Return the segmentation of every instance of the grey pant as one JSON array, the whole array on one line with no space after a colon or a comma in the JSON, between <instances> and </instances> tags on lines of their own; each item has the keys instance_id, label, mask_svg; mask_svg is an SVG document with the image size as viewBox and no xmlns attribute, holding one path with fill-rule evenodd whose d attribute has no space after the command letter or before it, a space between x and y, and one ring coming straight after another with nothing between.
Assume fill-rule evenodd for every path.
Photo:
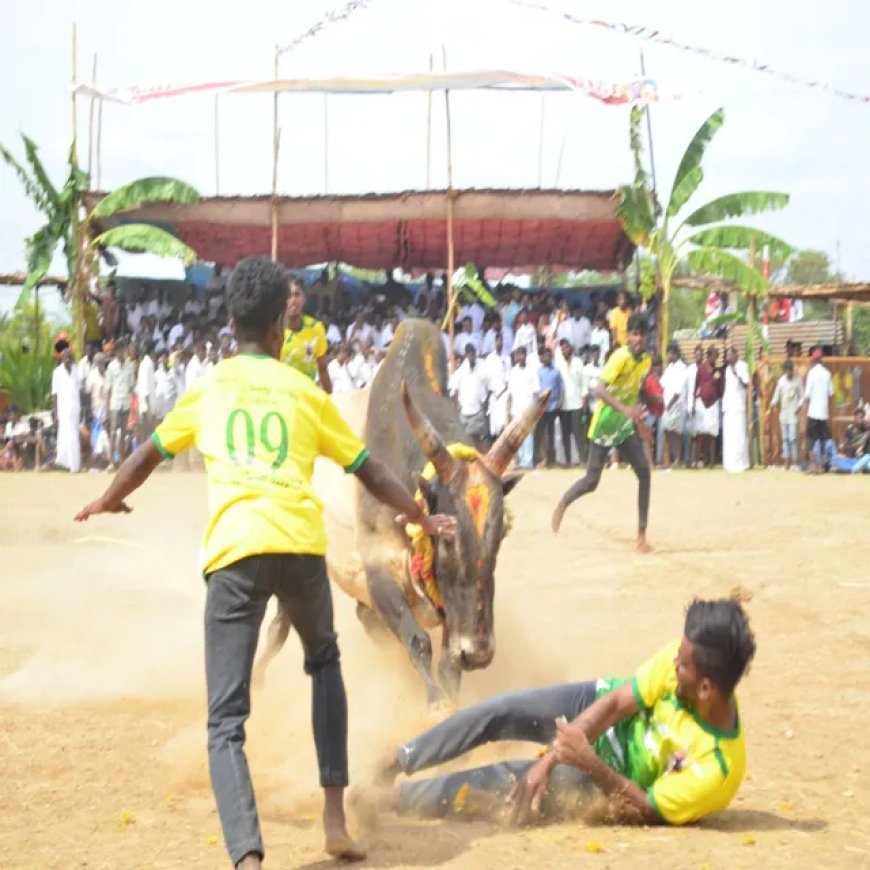
<instances>
[{"instance_id":1,"label":"grey pant","mask_svg":"<svg viewBox=\"0 0 870 870\"><path fill-rule=\"evenodd\" d=\"M503 694L460 711L401 747L398 752L398 762L402 771L409 774L449 761L481 745L497 740L518 740L548 744L554 739L556 731L555 720L563 716L570 722L595 700L595 680L537 689ZM424 780L402 783L399 794L398 813L429 817L441 817L450 812L457 793L465 784L474 789L506 796L516 781L535 762L528 760L504 762ZM580 770L559 764L554 770L550 785L551 791L562 792L575 791L588 787L589 781Z\"/></svg>"},{"instance_id":2,"label":"grey pant","mask_svg":"<svg viewBox=\"0 0 870 870\"><path fill-rule=\"evenodd\" d=\"M205 648L208 703L208 749L210 773L227 849L234 864L250 853L264 854L253 789L244 750L245 723L250 713L250 679L261 625L270 596L276 595L300 637L304 652L305 672L312 676L312 715L321 786L345 786L348 782L347 741L347 705L333 620L332 597L323 556L268 554L244 559L209 575L205 615Z\"/></svg>"}]
</instances>

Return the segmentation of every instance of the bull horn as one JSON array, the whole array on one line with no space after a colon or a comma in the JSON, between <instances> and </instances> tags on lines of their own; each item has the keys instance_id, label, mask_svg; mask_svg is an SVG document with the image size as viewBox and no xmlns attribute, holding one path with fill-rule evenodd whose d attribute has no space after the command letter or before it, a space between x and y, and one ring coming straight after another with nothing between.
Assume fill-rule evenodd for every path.
<instances>
[{"instance_id":1,"label":"bull horn","mask_svg":"<svg viewBox=\"0 0 870 870\"><path fill-rule=\"evenodd\" d=\"M458 462L448 451L431 422L419 411L410 396L407 384L403 379L401 386L402 398L412 433L426 456L432 463L438 476L445 484L450 482L458 470Z\"/></svg>"},{"instance_id":2,"label":"bull horn","mask_svg":"<svg viewBox=\"0 0 870 870\"><path fill-rule=\"evenodd\" d=\"M548 389L539 394L535 401L517 418L510 423L496 441L481 461L490 472L497 478L501 477L525 440L530 434L543 414L549 400L551 391Z\"/></svg>"}]
</instances>

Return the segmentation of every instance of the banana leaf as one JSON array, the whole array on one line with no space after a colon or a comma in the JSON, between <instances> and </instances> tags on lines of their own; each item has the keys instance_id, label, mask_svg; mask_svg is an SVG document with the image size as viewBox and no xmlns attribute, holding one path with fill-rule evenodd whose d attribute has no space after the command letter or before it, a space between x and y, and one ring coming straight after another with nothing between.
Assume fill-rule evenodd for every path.
<instances>
[{"instance_id":1,"label":"banana leaf","mask_svg":"<svg viewBox=\"0 0 870 870\"><path fill-rule=\"evenodd\" d=\"M694 271L704 274L712 274L719 275L746 291L752 293L763 293L767 288L767 283L760 272L735 255L723 249L710 247L702 247L688 252L684 258L687 265Z\"/></svg>"},{"instance_id":2,"label":"banana leaf","mask_svg":"<svg viewBox=\"0 0 870 870\"><path fill-rule=\"evenodd\" d=\"M51 206L49 199L39 188L35 181L9 150L0 143L0 156L10 166L17 176L26 194L40 211L47 214Z\"/></svg>"},{"instance_id":3,"label":"banana leaf","mask_svg":"<svg viewBox=\"0 0 870 870\"><path fill-rule=\"evenodd\" d=\"M183 259L188 266L195 262L196 254L194 250L166 231L148 224L126 224L108 230L98 235L90 244L97 249L114 247L130 252L149 253L157 256Z\"/></svg>"},{"instance_id":4,"label":"banana leaf","mask_svg":"<svg viewBox=\"0 0 870 870\"><path fill-rule=\"evenodd\" d=\"M738 225L723 225L706 228L688 237L688 241L700 246L707 246L728 249L749 250L755 244L759 250L765 245L769 246L771 255L775 257L787 258L793 253L793 249L789 244L775 236L754 228Z\"/></svg>"},{"instance_id":5,"label":"banana leaf","mask_svg":"<svg viewBox=\"0 0 870 870\"><path fill-rule=\"evenodd\" d=\"M670 218L677 214L680 209L695 191L703 178L701 163L707 147L715 134L724 124L725 116L723 108L719 108L707 118L696 133L686 150L678 168L673 185L670 201L667 210L667 214Z\"/></svg>"},{"instance_id":6,"label":"banana leaf","mask_svg":"<svg viewBox=\"0 0 870 870\"><path fill-rule=\"evenodd\" d=\"M136 180L113 191L103 198L92 211L89 220L105 219L113 215L128 211L150 203L161 202L170 202L182 204L196 203L200 197L196 189L184 182L177 179L164 177L150 177Z\"/></svg>"},{"instance_id":7,"label":"banana leaf","mask_svg":"<svg viewBox=\"0 0 870 870\"><path fill-rule=\"evenodd\" d=\"M29 137L22 133L22 138L25 148L25 155L32 172L33 178L48 200L52 205L56 205L58 200L58 192L52 183L38 155L38 148L34 142Z\"/></svg>"},{"instance_id":8,"label":"banana leaf","mask_svg":"<svg viewBox=\"0 0 870 870\"><path fill-rule=\"evenodd\" d=\"M622 186L618 192L619 203L616 210L616 215L620 222L625 233L634 245L646 247L656 222L654 202L649 191L642 186Z\"/></svg>"},{"instance_id":9,"label":"banana leaf","mask_svg":"<svg viewBox=\"0 0 870 870\"><path fill-rule=\"evenodd\" d=\"M700 226L724 219L759 213L784 208L789 202L790 198L788 194L778 192L760 191L749 191L731 194L720 197L699 208L688 217L684 223L690 226Z\"/></svg>"}]
</instances>

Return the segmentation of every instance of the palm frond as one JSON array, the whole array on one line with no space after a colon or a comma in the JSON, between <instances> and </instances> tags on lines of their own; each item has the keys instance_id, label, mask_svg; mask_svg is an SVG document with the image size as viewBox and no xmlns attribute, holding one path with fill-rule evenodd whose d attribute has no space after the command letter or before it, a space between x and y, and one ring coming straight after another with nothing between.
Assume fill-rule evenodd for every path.
<instances>
[{"instance_id":1,"label":"palm frond","mask_svg":"<svg viewBox=\"0 0 870 870\"><path fill-rule=\"evenodd\" d=\"M722 225L707 228L689 236L688 241L699 246L707 246L727 249L748 250L755 244L759 252L764 245L769 246L771 255L775 257L788 258L793 252L793 248L782 239L760 230L742 225Z\"/></svg>"},{"instance_id":2,"label":"palm frond","mask_svg":"<svg viewBox=\"0 0 870 870\"><path fill-rule=\"evenodd\" d=\"M200 197L198 191L190 185L177 179L164 177L150 177L136 180L113 191L101 200L93 210L89 219L104 219L116 214L128 211L150 203L165 202L188 204L197 202Z\"/></svg>"},{"instance_id":3,"label":"palm frond","mask_svg":"<svg viewBox=\"0 0 870 870\"><path fill-rule=\"evenodd\" d=\"M33 174L33 177L40 188L45 194L47 198L53 205L57 203L58 193L56 189L49 178L44 166L38 155L38 147L29 137L22 133L22 139L24 143L25 151L25 156Z\"/></svg>"},{"instance_id":4,"label":"palm frond","mask_svg":"<svg viewBox=\"0 0 870 870\"><path fill-rule=\"evenodd\" d=\"M44 192L40 190L36 182L22 165L6 147L0 144L0 157L10 166L17 176L26 194L40 211L47 213L50 208L50 203Z\"/></svg>"},{"instance_id":5,"label":"palm frond","mask_svg":"<svg viewBox=\"0 0 870 870\"><path fill-rule=\"evenodd\" d=\"M17 310L29 303L31 290L39 284L48 273L58 240L54 227L49 223L35 232L26 242L26 254L28 273L15 306Z\"/></svg>"},{"instance_id":6,"label":"palm frond","mask_svg":"<svg viewBox=\"0 0 870 870\"><path fill-rule=\"evenodd\" d=\"M691 141L685 152L678 168L673 184L671 197L667 211L668 216L674 216L695 191L703 178L703 171L699 171L707 147L714 136L724 123L725 118L724 109L719 108L705 120ZM683 200L677 204L675 200L675 195L679 189ZM690 177L695 181L693 185L686 180Z\"/></svg>"},{"instance_id":7,"label":"palm frond","mask_svg":"<svg viewBox=\"0 0 870 870\"><path fill-rule=\"evenodd\" d=\"M730 252L720 248L710 247L701 247L688 252L684 259L686 263L692 270L704 274L712 274L719 275L747 292L755 294L764 292L767 288L767 283L761 273L746 262Z\"/></svg>"},{"instance_id":8,"label":"palm frond","mask_svg":"<svg viewBox=\"0 0 870 870\"><path fill-rule=\"evenodd\" d=\"M700 226L717 221L784 208L788 204L790 199L789 195L781 192L757 191L750 191L731 194L720 197L699 208L688 217L684 223L690 226Z\"/></svg>"},{"instance_id":9,"label":"palm frond","mask_svg":"<svg viewBox=\"0 0 870 870\"><path fill-rule=\"evenodd\" d=\"M98 235L90 244L97 248L109 248L113 247L132 252L149 253L157 256L182 259L189 265L196 261L195 251L165 230L146 224L128 224L112 228Z\"/></svg>"},{"instance_id":10,"label":"palm frond","mask_svg":"<svg viewBox=\"0 0 870 870\"><path fill-rule=\"evenodd\" d=\"M616 211L616 215L622 225L623 230L634 245L647 247L650 235L657 224L653 199L649 190L642 186L632 185L621 187L617 194L619 201Z\"/></svg>"}]
</instances>

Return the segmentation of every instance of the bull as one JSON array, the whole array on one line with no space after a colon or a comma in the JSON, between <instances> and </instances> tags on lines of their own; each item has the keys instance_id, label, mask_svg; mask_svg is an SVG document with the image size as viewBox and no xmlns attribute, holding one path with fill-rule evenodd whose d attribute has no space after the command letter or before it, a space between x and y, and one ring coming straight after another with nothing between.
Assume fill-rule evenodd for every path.
<instances>
[{"instance_id":1,"label":"bull","mask_svg":"<svg viewBox=\"0 0 870 870\"><path fill-rule=\"evenodd\" d=\"M463 671L487 667L494 656L493 605L495 567L504 530L504 500L523 476L506 470L544 411L550 391L540 394L532 405L505 430L485 455L477 455L447 390L447 359L440 331L426 320L408 319L400 325L368 393L349 400L359 416L365 410L364 440L372 456L384 461L411 491L419 490L430 512L455 515L459 526L453 539L434 540L434 569L437 597L415 585L409 572L410 540L391 509L379 503L363 486L356 486L354 526L357 568L336 561L334 552L328 558L332 579L357 601L357 614L368 630L383 625L403 644L424 683L429 704L457 697ZM257 670L260 676L285 639L291 623L281 609L270 627L267 648ZM442 628L442 650L437 682L432 673L433 647L428 631ZM436 472L428 480L421 474L428 461ZM338 494L330 485L329 498Z\"/></svg>"}]
</instances>

